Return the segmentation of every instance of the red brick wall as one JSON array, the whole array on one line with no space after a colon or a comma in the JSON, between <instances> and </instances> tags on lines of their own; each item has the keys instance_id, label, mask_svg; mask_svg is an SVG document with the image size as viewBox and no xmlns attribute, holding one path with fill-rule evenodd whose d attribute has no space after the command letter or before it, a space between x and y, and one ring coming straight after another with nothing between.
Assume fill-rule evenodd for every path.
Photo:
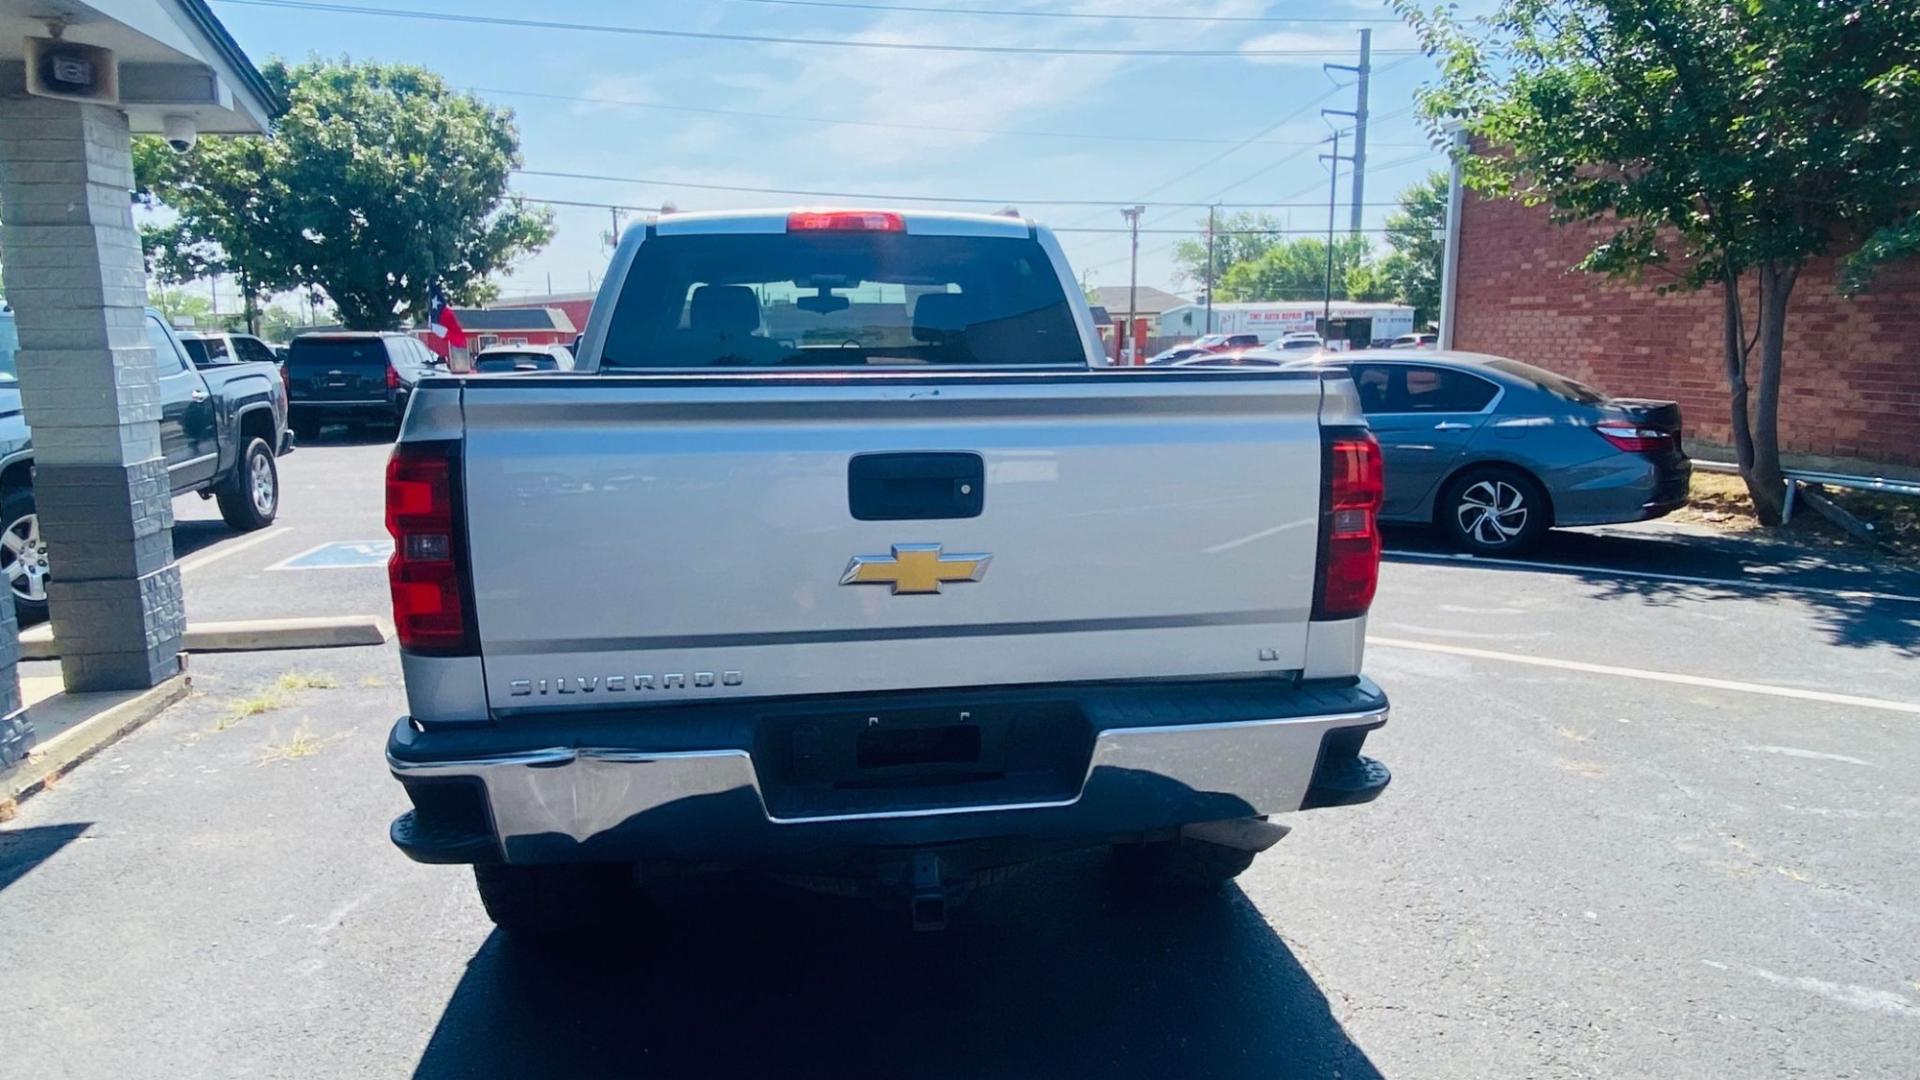
<instances>
[{"instance_id":1,"label":"red brick wall","mask_svg":"<svg viewBox=\"0 0 1920 1080\"><path fill-rule=\"evenodd\" d=\"M1569 269L1585 255L1597 230L1551 226L1543 209L1470 196L1463 209L1459 308L1454 347L1526 360L1593 384L1613 394L1680 401L1689 431L1700 440L1729 443L1728 403L1721 349L1722 303L1719 289L1659 297L1657 273L1639 285L1619 284ZM1783 371L1781 427L1782 451L1920 467L1920 267L1910 263L1884 272L1871 292L1850 300L1836 294L1833 260L1821 260L1802 273L1791 303Z\"/></svg>"}]
</instances>

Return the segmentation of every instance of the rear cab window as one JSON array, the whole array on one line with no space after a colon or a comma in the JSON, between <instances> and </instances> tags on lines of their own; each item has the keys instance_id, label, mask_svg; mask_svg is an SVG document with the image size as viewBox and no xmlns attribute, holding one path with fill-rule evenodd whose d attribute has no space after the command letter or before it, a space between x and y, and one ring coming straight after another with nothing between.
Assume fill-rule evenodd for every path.
<instances>
[{"instance_id":1,"label":"rear cab window","mask_svg":"<svg viewBox=\"0 0 1920 1080\"><path fill-rule=\"evenodd\" d=\"M290 349L288 366L297 369L323 366L346 368L385 367L389 359L383 340L375 337L359 338L337 338L306 336L295 339Z\"/></svg>"},{"instance_id":2,"label":"rear cab window","mask_svg":"<svg viewBox=\"0 0 1920 1080\"><path fill-rule=\"evenodd\" d=\"M501 373L519 371L558 371L558 360L548 352L521 352L484 354L474 360L473 370L479 373Z\"/></svg>"},{"instance_id":3,"label":"rear cab window","mask_svg":"<svg viewBox=\"0 0 1920 1080\"><path fill-rule=\"evenodd\" d=\"M181 344L186 350L193 364L201 365L231 362L233 358L230 354L225 340L221 338L197 338L181 337Z\"/></svg>"},{"instance_id":4,"label":"rear cab window","mask_svg":"<svg viewBox=\"0 0 1920 1080\"><path fill-rule=\"evenodd\" d=\"M782 233L682 233L650 237L638 246L608 326L600 364L605 369L774 367L973 366L1086 366L1086 353L1067 298L1045 249L1033 237L916 235L908 231L802 231Z\"/></svg>"}]
</instances>

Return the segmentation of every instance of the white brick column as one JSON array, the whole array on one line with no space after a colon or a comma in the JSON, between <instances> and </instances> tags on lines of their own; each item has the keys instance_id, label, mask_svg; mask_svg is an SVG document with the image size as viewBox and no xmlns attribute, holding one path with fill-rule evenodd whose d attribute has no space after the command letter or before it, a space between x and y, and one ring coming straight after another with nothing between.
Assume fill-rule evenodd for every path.
<instances>
[{"instance_id":1,"label":"white brick column","mask_svg":"<svg viewBox=\"0 0 1920 1080\"><path fill-rule=\"evenodd\" d=\"M151 686L175 672L184 619L179 574L172 558L170 484L160 442L158 393L144 317L146 298L144 266L131 215L132 162L127 118L114 108L30 97L0 98L0 235L6 292L19 328L19 382L34 449L36 507L49 550L49 601L66 685L71 691Z\"/></svg>"}]
</instances>

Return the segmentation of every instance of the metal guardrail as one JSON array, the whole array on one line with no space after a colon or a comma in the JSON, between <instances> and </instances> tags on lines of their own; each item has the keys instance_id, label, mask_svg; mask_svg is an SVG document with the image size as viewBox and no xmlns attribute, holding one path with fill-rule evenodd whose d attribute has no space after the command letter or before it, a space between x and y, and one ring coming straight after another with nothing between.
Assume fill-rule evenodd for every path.
<instances>
[{"instance_id":1,"label":"metal guardrail","mask_svg":"<svg viewBox=\"0 0 1920 1080\"><path fill-rule=\"evenodd\" d=\"M1788 489L1783 508L1783 521L1791 520L1799 485L1808 484L1887 493L1920 498L1920 481L1799 469L1784 469L1783 473L1788 481ZM1715 473L1738 474L1738 466L1731 463L1695 460L1693 464L1696 468Z\"/></svg>"}]
</instances>

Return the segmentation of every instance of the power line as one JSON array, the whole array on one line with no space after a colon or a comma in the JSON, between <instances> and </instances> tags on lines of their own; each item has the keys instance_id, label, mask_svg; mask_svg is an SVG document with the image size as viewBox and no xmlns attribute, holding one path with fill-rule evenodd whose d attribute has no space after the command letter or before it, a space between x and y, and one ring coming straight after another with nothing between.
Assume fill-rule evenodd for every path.
<instances>
[{"instance_id":1,"label":"power line","mask_svg":"<svg viewBox=\"0 0 1920 1080\"><path fill-rule=\"evenodd\" d=\"M869 40L846 38L810 38L728 33L505 17L332 3L315 0L216 0L224 4L299 11L400 18L462 24L728 42L736 43L982 54L1077 56L1134 56L1158 58L1197 57L1288 57L1317 58L1333 54L1328 51L1311 49L1201 49L1021 46ZM1419 55L1419 49L1378 50L1406 55Z\"/></svg>"},{"instance_id":2,"label":"power line","mask_svg":"<svg viewBox=\"0 0 1920 1080\"><path fill-rule=\"evenodd\" d=\"M1245 24L1332 23L1344 25L1366 23L1400 23L1398 18L1382 17L1181 15L1108 12L1054 11L901 5L851 2L847 0L727 0L735 2L810 8L832 8L881 12L918 13L948 15L1069 19L1103 21L1188 22L1212 22Z\"/></svg>"},{"instance_id":3,"label":"power line","mask_svg":"<svg viewBox=\"0 0 1920 1080\"><path fill-rule=\"evenodd\" d=\"M637 100L570 95L518 89L470 86L463 89L470 93L522 97L567 102L790 122L818 123L828 125L957 134L1093 140L1124 142L1218 145L1234 143L1232 139L1166 135L1132 135L1088 132L1067 132L1026 129L1004 129L876 121L673 104ZM1287 146L1306 146L1319 144L1275 141L1258 145ZM1425 144L1400 143L1379 145L1406 147Z\"/></svg>"},{"instance_id":4,"label":"power line","mask_svg":"<svg viewBox=\"0 0 1920 1080\"><path fill-rule=\"evenodd\" d=\"M885 202L964 204L1079 206L1117 206L1129 200L1017 198L1001 198L978 196L954 196L896 193L856 192L722 184L553 170L522 169L514 170L518 175L602 182L622 183L643 186L744 193L861 200ZM1155 205L1167 208L1195 208L1214 205L1226 208L1260 208L1285 206L1271 202L1247 203L1162 202ZM1315 203L1300 203L1301 208L1320 205ZM1397 205L1396 201L1372 205Z\"/></svg>"}]
</instances>

